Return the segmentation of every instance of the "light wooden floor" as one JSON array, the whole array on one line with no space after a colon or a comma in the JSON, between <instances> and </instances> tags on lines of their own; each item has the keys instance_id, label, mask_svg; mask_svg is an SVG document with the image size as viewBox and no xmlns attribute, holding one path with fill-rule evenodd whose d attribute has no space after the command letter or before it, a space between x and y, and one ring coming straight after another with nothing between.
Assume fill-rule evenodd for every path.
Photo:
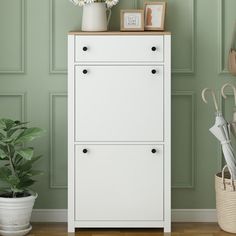
<instances>
[{"instance_id":1,"label":"light wooden floor","mask_svg":"<svg viewBox=\"0 0 236 236\"><path fill-rule=\"evenodd\" d=\"M32 236L90 236L159 236L163 235L184 236L217 236L236 235L236 234L230 234L225 232L221 230L216 223L176 223L172 224L172 234L164 234L162 230L158 229L106 229L108 230L100 229L93 230L89 229L85 230L85 229L78 230L75 234L69 234L66 232L67 228L66 224L62 223L33 223L33 230L27 235Z\"/></svg>"}]
</instances>

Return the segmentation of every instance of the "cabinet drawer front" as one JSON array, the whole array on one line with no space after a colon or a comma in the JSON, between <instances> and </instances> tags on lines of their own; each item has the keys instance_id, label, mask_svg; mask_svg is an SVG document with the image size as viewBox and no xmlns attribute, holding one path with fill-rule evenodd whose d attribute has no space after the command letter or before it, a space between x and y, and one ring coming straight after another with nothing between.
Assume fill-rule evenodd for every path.
<instances>
[{"instance_id":1,"label":"cabinet drawer front","mask_svg":"<svg viewBox=\"0 0 236 236\"><path fill-rule=\"evenodd\" d=\"M76 220L163 220L163 145L78 145L76 148L76 163L75 170L76 174L75 187L75 214Z\"/></svg>"},{"instance_id":2,"label":"cabinet drawer front","mask_svg":"<svg viewBox=\"0 0 236 236\"><path fill-rule=\"evenodd\" d=\"M78 62L141 62L163 62L163 36L100 36L95 36L91 37L87 36L76 36L75 48L75 61Z\"/></svg>"},{"instance_id":3,"label":"cabinet drawer front","mask_svg":"<svg viewBox=\"0 0 236 236\"><path fill-rule=\"evenodd\" d=\"M75 87L75 135L76 141L80 141L84 142L91 141L104 141L108 142L117 141L163 141L163 66L76 66Z\"/></svg>"}]
</instances>

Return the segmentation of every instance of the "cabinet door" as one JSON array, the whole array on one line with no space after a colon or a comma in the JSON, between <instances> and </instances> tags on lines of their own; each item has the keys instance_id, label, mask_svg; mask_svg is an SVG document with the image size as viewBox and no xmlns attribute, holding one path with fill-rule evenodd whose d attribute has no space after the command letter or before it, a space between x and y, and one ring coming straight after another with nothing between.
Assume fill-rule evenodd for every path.
<instances>
[{"instance_id":1,"label":"cabinet door","mask_svg":"<svg viewBox=\"0 0 236 236\"><path fill-rule=\"evenodd\" d=\"M75 208L76 220L163 220L163 145L78 145L76 148L76 162L75 171L76 175L75 184ZM153 148L157 151L154 154Z\"/></svg>"},{"instance_id":2,"label":"cabinet door","mask_svg":"<svg viewBox=\"0 0 236 236\"><path fill-rule=\"evenodd\" d=\"M162 62L164 57L164 49L163 44L164 37L159 35L160 36L116 36L109 36L76 36L75 41L75 61L78 62Z\"/></svg>"},{"instance_id":3,"label":"cabinet door","mask_svg":"<svg viewBox=\"0 0 236 236\"><path fill-rule=\"evenodd\" d=\"M163 66L82 66L76 66L75 85L75 104L76 114L75 123L76 141L131 141L163 141Z\"/></svg>"}]
</instances>

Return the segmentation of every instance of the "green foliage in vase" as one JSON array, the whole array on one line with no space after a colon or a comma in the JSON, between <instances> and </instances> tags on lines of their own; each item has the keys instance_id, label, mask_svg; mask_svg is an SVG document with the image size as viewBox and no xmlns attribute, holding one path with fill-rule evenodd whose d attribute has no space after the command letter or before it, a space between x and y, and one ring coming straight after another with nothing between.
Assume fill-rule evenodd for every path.
<instances>
[{"instance_id":1,"label":"green foliage in vase","mask_svg":"<svg viewBox=\"0 0 236 236\"><path fill-rule=\"evenodd\" d=\"M29 187L35 183L34 176L42 174L42 172L37 170L32 170L33 164L42 156L34 156L34 147L26 147L25 144L41 136L45 132L43 129L35 127L31 128L26 127L27 122L15 121L10 119L6 119L2 118L0 121L0 179L4 184L4 188L0 189L3 196L10 197L21 197L29 195Z\"/></svg>"}]
</instances>

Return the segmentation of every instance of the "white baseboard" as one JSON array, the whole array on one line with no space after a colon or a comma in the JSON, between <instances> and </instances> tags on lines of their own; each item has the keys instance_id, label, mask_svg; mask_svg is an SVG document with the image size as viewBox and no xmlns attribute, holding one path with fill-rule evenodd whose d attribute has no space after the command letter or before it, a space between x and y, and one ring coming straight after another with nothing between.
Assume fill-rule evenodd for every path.
<instances>
[{"instance_id":1,"label":"white baseboard","mask_svg":"<svg viewBox=\"0 0 236 236\"><path fill-rule=\"evenodd\" d=\"M214 209L173 209L172 212L172 222L217 222L216 210ZM67 209L34 209L32 215L32 222L67 222Z\"/></svg>"},{"instance_id":2,"label":"white baseboard","mask_svg":"<svg viewBox=\"0 0 236 236\"><path fill-rule=\"evenodd\" d=\"M217 222L217 218L216 209L172 209L172 222Z\"/></svg>"},{"instance_id":3,"label":"white baseboard","mask_svg":"<svg viewBox=\"0 0 236 236\"><path fill-rule=\"evenodd\" d=\"M31 220L33 222L67 222L67 209L33 209Z\"/></svg>"}]
</instances>

